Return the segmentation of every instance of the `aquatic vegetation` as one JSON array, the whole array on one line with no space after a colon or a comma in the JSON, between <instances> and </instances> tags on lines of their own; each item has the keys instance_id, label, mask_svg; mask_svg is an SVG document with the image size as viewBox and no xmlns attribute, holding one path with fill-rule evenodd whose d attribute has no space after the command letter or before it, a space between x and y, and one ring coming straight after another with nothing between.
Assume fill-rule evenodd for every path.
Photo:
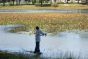
<instances>
[{"instance_id":1,"label":"aquatic vegetation","mask_svg":"<svg viewBox=\"0 0 88 59\"><path fill-rule=\"evenodd\" d=\"M87 30L88 28L88 15L86 14L64 14L50 13L42 13L36 14L38 13L34 14L27 14L25 13L21 14L23 13L19 14L15 13L11 14L12 13L8 13L4 14L6 13L1 13L0 16L0 25L16 24L21 24L25 26L26 26L25 29L30 30L34 30L35 25L36 26L40 26L44 31L52 33L50 32L54 32L63 31L76 29L83 30Z\"/></svg>"}]
</instances>

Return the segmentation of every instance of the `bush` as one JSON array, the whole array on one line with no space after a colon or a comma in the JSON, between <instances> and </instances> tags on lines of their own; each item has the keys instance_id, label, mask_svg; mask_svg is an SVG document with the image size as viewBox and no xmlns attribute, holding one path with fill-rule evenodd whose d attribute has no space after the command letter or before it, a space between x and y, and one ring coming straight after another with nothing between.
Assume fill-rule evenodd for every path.
<instances>
[{"instance_id":1,"label":"bush","mask_svg":"<svg viewBox=\"0 0 88 59\"><path fill-rule=\"evenodd\" d=\"M54 7L58 7L58 4L56 3L51 5Z\"/></svg>"},{"instance_id":2,"label":"bush","mask_svg":"<svg viewBox=\"0 0 88 59\"><path fill-rule=\"evenodd\" d=\"M43 4L42 6L44 7L49 6L51 6L51 4ZM34 4L37 6L41 6L41 4Z\"/></svg>"}]
</instances>

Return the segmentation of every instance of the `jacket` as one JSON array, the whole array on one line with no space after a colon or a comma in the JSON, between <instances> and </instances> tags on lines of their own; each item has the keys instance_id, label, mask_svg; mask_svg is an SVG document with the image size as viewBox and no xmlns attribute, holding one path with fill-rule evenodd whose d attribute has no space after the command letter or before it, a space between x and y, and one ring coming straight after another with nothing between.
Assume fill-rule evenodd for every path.
<instances>
[{"instance_id":1,"label":"jacket","mask_svg":"<svg viewBox=\"0 0 88 59\"><path fill-rule=\"evenodd\" d=\"M45 33L44 33L40 30L36 30L35 35L36 42L40 42L40 37L45 35Z\"/></svg>"}]
</instances>

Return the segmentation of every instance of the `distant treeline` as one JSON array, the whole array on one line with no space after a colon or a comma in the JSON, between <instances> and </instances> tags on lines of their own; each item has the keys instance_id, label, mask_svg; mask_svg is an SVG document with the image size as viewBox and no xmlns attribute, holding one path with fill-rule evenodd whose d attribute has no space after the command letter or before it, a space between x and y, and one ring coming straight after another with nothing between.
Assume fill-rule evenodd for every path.
<instances>
[{"instance_id":1,"label":"distant treeline","mask_svg":"<svg viewBox=\"0 0 88 59\"><path fill-rule=\"evenodd\" d=\"M25 5L29 4L28 5L32 4L32 5L45 6L49 6L54 3L56 7L57 2L58 3L56 0L53 0L53 3L52 0L0 0L0 5L4 5L2 6L9 5L18 5L27 4ZM82 1L84 4L88 4L88 0L84 0ZM67 0L64 2L63 3L69 3L70 0ZM77 3L81 3L80 2L80 1L81 0L77 0ZM59 2L60 3L61 3L63 2ZM85 1L84 3L83 1ZM70 3L72 3L71 1Z\"/></svg>"},{"instance_id":2,"label":"distant treeline","mask_svg":"<svg viewBox=\"0 0 88 59\"><path fill-rule=\"evenodd\" d=\"M36 3L41 5L42 6L44 2L47 4L49 4L50 1L48 0L0 0L0 3L3 3L3 6L5 6L7 2L9 5L16 5L27 4L31 4L35 5Z\"/></svg>"}]
</instances>

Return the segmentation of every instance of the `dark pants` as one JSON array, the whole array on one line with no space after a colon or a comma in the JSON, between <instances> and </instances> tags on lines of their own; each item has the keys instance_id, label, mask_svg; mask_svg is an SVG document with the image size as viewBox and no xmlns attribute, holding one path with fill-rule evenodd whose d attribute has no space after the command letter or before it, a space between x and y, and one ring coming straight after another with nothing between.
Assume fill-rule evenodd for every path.
<instances>
[{"instance_id":1,"label":"dark pants","mask_svg":"<svg viewBox=\"0 0 88 59\"><path fill-rule=\"evenodd\" d=\"M40 51L40 42L36 42L35 50L34 53L39 53Z\"/></svg>"}]
</instances>

